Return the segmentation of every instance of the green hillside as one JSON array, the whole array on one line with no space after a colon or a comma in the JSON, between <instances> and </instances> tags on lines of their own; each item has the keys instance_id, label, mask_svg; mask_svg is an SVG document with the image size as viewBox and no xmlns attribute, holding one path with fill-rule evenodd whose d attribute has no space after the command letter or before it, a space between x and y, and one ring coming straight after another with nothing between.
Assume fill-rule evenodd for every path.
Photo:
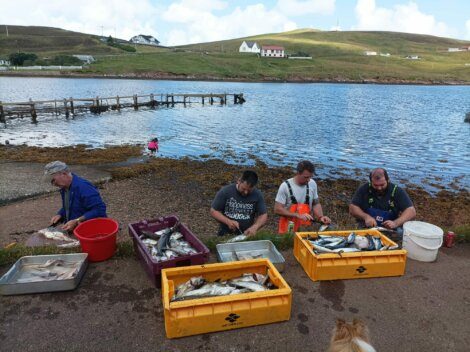
<instances>
[{"instance_id":1,"label":"green hillside","mask_svg":"<svg viewBox=\"0 0 470 352\"><path fill-rule=\"evenodd\" d=\"M83 72L83 74L99 74L154 78L227 79L243 80L332 81L359 81L437 83L470 83L470 51L462 52L448 52L446 48L453 47L470 46L470 42L425 35L391 32L330 31L326 32L310 29L304 29L281 33L275 33L222 41L180 46L168 49L145 46L137 46L137 53L130 54L108 46L95 36L44 27L12 27L18 29L18 34L11 30L8 38L0 30L0 55L13 50L15 43L21 38L22 50L47 54L54 53L79 53L95 55L99 60ZM260 45L280 45L285 47L287 54L303 52L312 56L313 60L298 60L267 58L261 58L256 55L239 53L238 49L243 40L255 41ZM375 51L379 53L390 53L389 57L379 56L364 56L364 50ZM405 59L409 55L419 55L419 60ZM35 28L33 33L29 32L21 33L21 29Z\"/></svg>"},{"instance_id":2,"label":"green hillside","mask_svg":"<svg viewBox=\"0 0 470 352\"><path fill-rule=\"evenodd\" d=\"M12 26L8 25L8 37L5 25L0 25L0 57L7 57L10 53L23 52L34 53L40 57L58 55L88 54L91 55L115 55L128 54L124 51L110 46L100 41L99 36L64 30L59 28L32 26ZM136 47L138 52L154 52L159 50L148 46L138 45Z\"/></svg>"}]
</instances>

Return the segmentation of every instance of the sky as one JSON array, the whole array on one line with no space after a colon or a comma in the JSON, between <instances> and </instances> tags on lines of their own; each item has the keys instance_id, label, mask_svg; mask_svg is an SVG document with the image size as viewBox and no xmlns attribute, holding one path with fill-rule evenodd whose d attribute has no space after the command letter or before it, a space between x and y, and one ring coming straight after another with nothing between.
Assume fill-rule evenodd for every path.
<instances>
[{"instance_id":1,"label":"sky","mask_svg":"<svg viewBox=\"0 0 470 352\"><path fill-rule=\"evenodd\" d=\"M159 40L162 45L177 45L230 39L266 33L280 32L302 28L312 28L326 31L333 30L379 30L415 33L470 40L470 0L417 0L413 1L397 0L275 0L268 1L250 0L225 1L221 0L181 0L177 1L161 0L48 0L44 1L32 0L0 0L0 25L33 25L55 27L81 32L127 39L139 34L151 35Z\"/></svg>"}]
</instances>

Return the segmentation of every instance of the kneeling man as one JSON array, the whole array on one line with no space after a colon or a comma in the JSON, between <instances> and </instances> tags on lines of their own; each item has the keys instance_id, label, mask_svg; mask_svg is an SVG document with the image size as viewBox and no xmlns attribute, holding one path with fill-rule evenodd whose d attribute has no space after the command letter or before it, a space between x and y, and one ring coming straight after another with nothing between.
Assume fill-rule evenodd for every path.
<instances>
[{"instance_id":1,"label":"kneeling man","mask_svg":"<svg viewBox=\"0 0 470 352\"><path fill-rule=\"evenodd\" d=\"M267 221L267 211L262 193L255 187L258 181L258 176L254 171L246 170L236 183L223 187L216 195L212 203L210 213L213 218L217 220L220 224L219 236L227 234L239 234L243 233L248 236L254 235Z\"/></svg>"},{"instance_id":2,"label":"kneeling man","mask_svg":"<svg viewBox=\"0 0 470 352\"><path fill-rule=\"evenodd\" d=\"M390 182L389 177L386 170L382 168L376 168L369 174L369 183L364 184L358 188L349 207L349 213L357 219L361 227L372 227L379 226L394 230L401 235L402 233L402 226L406 221L413 220L416 216L416 211L411 200L406 192L401 188Z\"/></svg>"}]
</instances>

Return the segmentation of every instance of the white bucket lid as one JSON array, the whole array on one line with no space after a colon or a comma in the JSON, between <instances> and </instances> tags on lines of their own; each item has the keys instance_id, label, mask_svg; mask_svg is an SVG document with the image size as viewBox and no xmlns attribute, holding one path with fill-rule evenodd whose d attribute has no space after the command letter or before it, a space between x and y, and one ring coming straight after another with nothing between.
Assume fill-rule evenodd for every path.
<instances>
[{"instance_id":1,"label":"white bucket lid","mask_svg":"<svg viewBox=\"0 0 470 352\"><path fill-rule=\"evenodd\" d=\"M428 238L441 238L443 235L443 230L439 227L435 225L424 222L418 221L408 221L403 224L404 235L411 234L419 237Z\"/></svg>"}]
</instances>

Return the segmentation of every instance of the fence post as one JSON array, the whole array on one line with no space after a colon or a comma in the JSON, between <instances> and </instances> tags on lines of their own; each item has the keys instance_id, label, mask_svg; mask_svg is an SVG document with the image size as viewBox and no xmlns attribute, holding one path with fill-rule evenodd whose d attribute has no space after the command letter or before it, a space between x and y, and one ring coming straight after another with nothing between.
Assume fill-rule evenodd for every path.
<instances>
[{"instance_id":1,"label":"fence post","mask_svg":"<svg viewBox=\"0 0 470 352\"><path fill-rule=\"evenodd\" d=\"M154 94L150 94L150 106L154 107L155 105Z\"/></svg>"},{"instance_id":2,"label":"fence post","mask_svg":"<svg viewBox=\"0 0 470 352\"><path fill-rule=\"evenodd\" d=\"M116 100L117 109L119 112L121 107L120 104L120 97L118 96L117 95Z\"/></svg>"}]
</instances>

